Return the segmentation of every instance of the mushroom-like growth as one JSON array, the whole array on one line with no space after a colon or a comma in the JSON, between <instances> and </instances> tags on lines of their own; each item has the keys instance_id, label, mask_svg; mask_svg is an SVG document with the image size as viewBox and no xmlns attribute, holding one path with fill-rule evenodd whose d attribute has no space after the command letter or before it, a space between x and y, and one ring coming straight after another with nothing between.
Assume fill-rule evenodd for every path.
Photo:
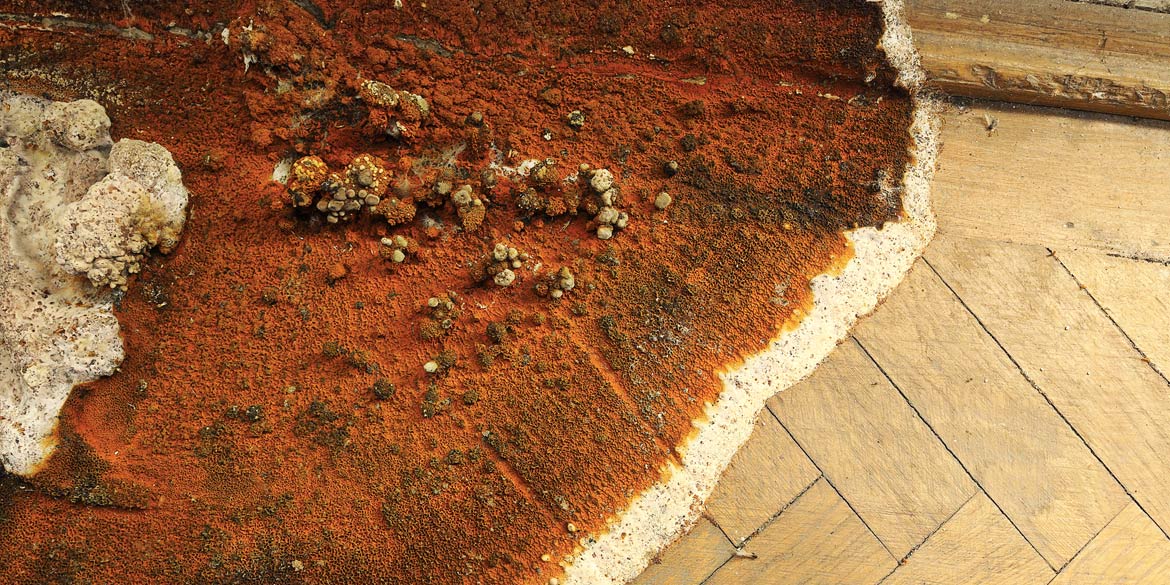
<instances>
[{"instance_id":1,"label":"mushroom-like growth","mask_svg":"<svg viewBox=\"0 0 1170 585\"><path fill-rule=\"evenodd\" d=\"M486 216L486 209L482 201L474 192L470 185L464 185L451 193L451 198L456 207L457 214L461 221L463 228L467 231L473 231L481 225Z\"/></svg>"},{"instance_id":2,"label":"mushroom-like growth","mask_svg":"<svg viewBox=\"0 0 1170 585\"><path fill-rule=\"evenodd\" d=\"M388 138L408 140L416 135L421 124L430 116L431 108L426 99L414 93L396 90L384 83L373 80L364 80L359 89L359 96L369 108L369 121L376 127L382 129Z\"/></svg>"},{"instance_id":3,"label":"mushroom-like growth","mask_svg":"<svg viewBox=\"0 0 1170 585\"><path fill-rule=\"evenodd\" d=\"M328 175L328 167L319 156L306 156L295 161L290 170L288 186L294 207L307 207L313 204L314 196L321 188Z\"/></svg>"}]
</instances>

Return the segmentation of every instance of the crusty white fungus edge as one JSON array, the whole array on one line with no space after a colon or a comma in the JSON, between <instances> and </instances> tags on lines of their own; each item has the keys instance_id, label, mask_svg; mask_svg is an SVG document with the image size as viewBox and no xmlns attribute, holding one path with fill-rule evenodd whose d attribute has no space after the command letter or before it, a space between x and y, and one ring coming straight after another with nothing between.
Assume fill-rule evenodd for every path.
<instances>
[{"instance_id":1,"label":"crusty white fungus edge","mask_svg":"<svg viewBox=\"0 0 1170 585\"><path fill-rule=\"evenodd\" d=\"M583 585L625 583L637 577L654 557L693 526L725 467L751 434L755 420L768 398L802 380L845 338L858 318L869 313L896 287L932 238L936 225L929 201L929 187L938 149L938 103L919 92L924 78L903 13L903 0L887 0L882 4L885 26L880 45L898 73L899 84L911 91L915 105L910 129L912 158L902 179L903 218L880 229L865 227L845 233L854 248L854 256L837 275L820 275L811 281L814 305L797 327L778 336L764 351L746 360L742 366L722 375L724 388L718 400L706 408L706 421L699 423L682 451L681 466L671 465L663 471L663 479L637 496L628 507L612 519L605 533L588 536L565 568L564 584Z\"/></svg>"}]
</instances>

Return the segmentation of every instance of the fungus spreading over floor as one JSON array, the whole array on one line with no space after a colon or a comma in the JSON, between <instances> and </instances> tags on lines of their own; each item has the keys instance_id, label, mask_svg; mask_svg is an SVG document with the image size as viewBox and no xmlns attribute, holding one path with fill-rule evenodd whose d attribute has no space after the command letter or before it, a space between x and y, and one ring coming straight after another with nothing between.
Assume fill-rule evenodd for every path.
<instances>
[{"instance_id":1,"label":"fungus spreading over floor","mask_svg":"<svg viewBox=\"0 0 1170 585\"><path fill-rule=\"evenodd\" d=\"M687 527L767 397L803 377L900 278L934 229L923 189L934 148L927 108L913 93L913 65L894 1L757 2L730 8L703 3L506 3L223 0L186 8L30 0L0 21L0 59L8 87L76 108L105 110L115 145L79 137L75 151L100 161L70 192L52 267L63 275L37 289L50 300L79 289L107 334L103 366L59 382L67 389L52 407L38 458L0 441L0 581L189 582L621 583ZM134 148L177 164L168 184L147 180L120 154ZM0 400L17 401L28 392L2 376L28 373L18 365L0 372ZM92 248L113 237L131 251L108 258ZM70 149L69 135L45 125L46 143ZM0 429L15 429L11 411L0 408ZM1 322L6 344L20 330ZM0 186L16 183L0 165ZM18 143L5 125L3 148Z\"/></svg>"}]
</instances>

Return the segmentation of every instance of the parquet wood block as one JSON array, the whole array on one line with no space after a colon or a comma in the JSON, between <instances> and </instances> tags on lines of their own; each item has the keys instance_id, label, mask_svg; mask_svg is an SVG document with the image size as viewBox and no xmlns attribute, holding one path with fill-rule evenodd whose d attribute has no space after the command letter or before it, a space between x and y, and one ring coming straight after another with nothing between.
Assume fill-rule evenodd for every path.
<instances>
[{"instance_id":1,"label":"parquet wood block","mask_svg":"<svg viewBox=\"0 0 1170 585\"><path fill-rule=\"evenodd\" d=\"M1061 567L1129 501L1124 491L1060 416L1028 382L1001 349L929 267L919 261L904 282L876 313L860 324L854 335L978 482L1051 565Z\"/></svg>"},{"instance_id":2,"label":"parquet wood block","mask_svg":"<svg viewBox=\"0 0 1170 585\"><path fill-rule=\"evenodd\" d=\"M1051 585L1094 585L1106 583L1114 585L1163 585L1170 579L1170 541L1136 505L1130 504L1070 562L1053 581Z\"/></svg>"},{"instance_id":3,"label":"parquet wood block","mask_svg":"<svg viewBox=\"0 0 1170 585\"><path fill-rule=\"evenodd\" d=\"M1061 251L1056 253L1060 261L1078 280L1158 370L1164 374L1170 371L1170 265L1112 257L1091 251Z\"/></svg>"},{"instance_id":4,"label":"parquet wood block","mask_svg":"<svg viewBox=\"0 0 1170 585\"><path fill-rule=\"evenodd\" d=\"M707 503L707 513L735 544L740 544L766 522L791 502L819 477L820 473L789 435L769 412L764 411L759 418L752 436L742 449L736 454Z\"/></svg>"},{"instance_id":5,"label":"parquet wood block","mask_svg":"<svg viewBox=\"0 0 1170 585\"><path fill-rule=\"evenodd\" d=\"M795 502L744 547L743 552L756 558L737 557L725 564L707 581L706 585L743 585L840 584L861 585L877 583L895 567L896 561L824 479L818 481Z\"/></svg>"},{"instance_id":6,"label":"parquet wood block","mask_svg":"<svg viewBox=\"0 0 1170 585\"><path fill-rule=\"evenodd\" d=\"M931 192L941 234L1065 248L1083 247L1153 259L1170 260L1170 239L1166 229L1170 219L1170 123L1020 106L979 103L966 110L954 110L944 115L944 142Z\"/></svg>"},{"instance_id":7,"label":"parquet wood block","mask_svg":"<svg viewBox=\"0 0 1170 585\"><path fill-rule=\"evenodd\" d=\"M981 491L970 500L881 584L886 585L1023 585L1048 583L1054 574L1052 570L987 497Z\"/></svg>"},{"instance_id":8,"label":"parquet wood block","mask_svg":"<svg viewBox=\"0 0 1170 585\"><path fill-rule=\"evenodd\" d=\"M1170 385L1144 362L1120 330L1045 248L943 237L935 241L926 257L1024 372L1050 400L1125 487L1162 526L1170 527L1170 399Z\"/></svg>"},{"instance_id":9,"label":"parquet wood block","mask_svg":"<svg viewBox=\"0 0 1170 585\"><path fill-rule=\"evenodd\" d=\"M846 339L806 382L774 396L768 404L837 490L896 557L902 558L919 544L978 490L967 474L854 341Z\"/></svg>"}]
</instances>

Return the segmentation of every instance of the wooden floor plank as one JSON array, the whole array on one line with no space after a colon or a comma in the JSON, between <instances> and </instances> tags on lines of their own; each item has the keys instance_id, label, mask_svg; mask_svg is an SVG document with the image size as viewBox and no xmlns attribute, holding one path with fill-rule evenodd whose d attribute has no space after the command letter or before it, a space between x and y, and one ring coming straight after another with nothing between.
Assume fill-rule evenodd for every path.
<instances>
[{"instance_id":1,"label":"wooden floor plank","mask_svg":"<svg viewBox=\"0 0 1170 585\"><path fill-rule=\"evenodd\" d=\"M1113 585L1163 585L1170 581L1170 541L1136 505L1130 504L1068 564L1053 581L1051 585L1095 585L1107 583Z\"/></svg>"},{"instance_id":2,"label":"wooden floor plank","mask_svg":"<svg viewBox=\"0 0 1170 585\"><path fill-rule=\"evenodd\" d=\"M744 553L755 554L757 558L733 558L712 576L706 585L742 585L839 584L862 585L878 582L895 567L896 562L826 481L821 479L762 531L745 544Z\"/></svg>"},{"instance_id":3,"label":"wooden floor plank","mask_svg":"<svg viewBox=\"0 0 1170 585\"><path fill-rule=\"evenodd\" d=\"M1107 312L1160 372L1170 375L1170 265L1105 256L1096 252L1078 251L1058 251L1057 257Z\"/></svg>"},{"instance_id":4,"label":"wooden floor plank","mask_svg":"<svg viewBox=\"0 0 1170 585\"><path fill-rule=\"evenodd\" d=\"M987 497L980 491L967 503L884 581L881 585L1023 585L1048 583L1054 574L1052 570Z\"/></svg>"},{"instance_id":5,"label":"wooden floor plank","mask_svg":"<svg viewBox=\"0 0 1170 585\"><path fill-rule=\"evenodd\" d=\"M734 547L721 531L708 520L703 517L688 534L677 541L669 548L636 579L630 585L696 585L711 574L721 565L734 554Z\"/></svg>"},{"instance_id":6,"label":"wooden floor plank","mask_svg":"<svg viewBox=\"0 0 1170 585\"><path fill-rule=\"evenodd\" d=\"M944 143L933 185L932 199L938 215L940 233L1062 248L1089 247L1147 258L1170 259L1170 148L1170 123L1027 107L978 103L969 109L951 111L944 115Z\"/></svg>"},{"instance_id":7,"label":"wooden floor plank","mask_svg":"<svg viewBox=\"0 0 1170 585\"><path fill-rule=\"evenodd\" d=\"M1124 492L1071 429L1028 382L956 298L923 262L918 262L901 285L877 312L858 326L855 336L985 490L1052 566L1061 567L1129 501Z\"/></svg>"},{"instance_id":8,"label":"wooden floor plank","mask_svg":"<svg viewBox=\"0 0 1170 585\"><path fill-rule=\"evenodd\" d=\"M768 404L841 495L896 557L907 555L978 490L968 475L852 339L839 346L808 380L773 397Z\"/></svg>"},{"instance_id":9,"label":"wooden floor plank","mask_svg":"<svg viewBox=\"0 0 1170 585\"><path fill-rule=\"evenodd\" d=\"M1141 360L1141 356L1076 281L1044 248L942 237L934 242L925 256L970 309L1122 483L1162 527L1170 528L1170 390L1165 380Z\"/></svg>"},{"instance_id":10,"label":"wooden floor plank","mask_svg":"<svg viewBox=\"0 0 1170 585\"><path fill-rule=\"evenodd\" d=\"M736 454L707 503L707 512L712 519L737 546L791 502L820 476L819 471L769 412L764 411L758 419L752 436L742 449Z\"/></svg>"}]
</instances>

